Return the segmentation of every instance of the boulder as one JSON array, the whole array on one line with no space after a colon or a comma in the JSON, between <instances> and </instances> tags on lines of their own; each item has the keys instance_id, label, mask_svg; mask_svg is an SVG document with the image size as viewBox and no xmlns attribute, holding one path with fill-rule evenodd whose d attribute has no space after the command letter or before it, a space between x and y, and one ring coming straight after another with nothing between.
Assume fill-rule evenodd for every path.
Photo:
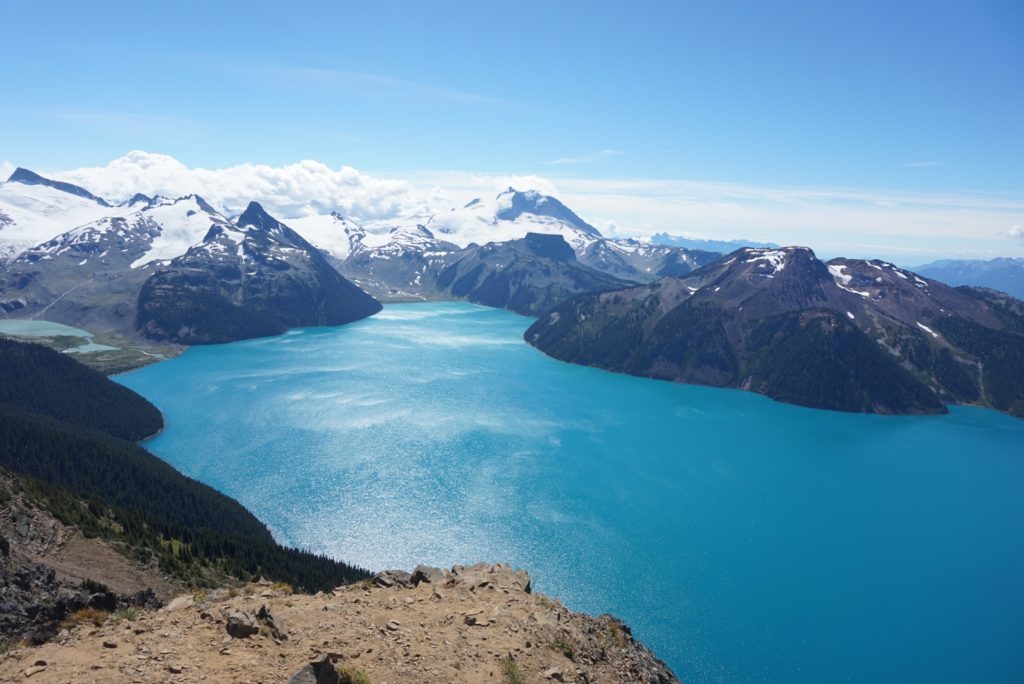
<instances>
[{"instance_id":1,"label":"boulder","mask_svg":"<svg viewBox=\"0 0 1024 684\"><path fill-rule=\"evenodd\" d=\"M443 569L435 567L423 565L417 565L414 570L411 576L410 581L412 585L417 586L423 582L434 584L443 583L447 577L447 573Z\"/></svg>"},{"instance_id":2,"label":"boulder","mask_svg":"<svg viewBox=\"0 0 1024 684\"><path fill-rule=\"evenodd\" d=\"M469 566L454 565L448 581L449 585L462 585L472 590L481 589L496 589L531 593L531 580L529 574L523 570L515 570L503 564L490 565L485 562Z\"/></svg>"},{"instance_id":3,"label":"boulder","mask_svg":"<svg viewBox=\"0 0 1024 684\"><path fill-rule=\"evenodd\" d=\"M272 637L281 641L287 640L288 636L282 620L278 617L274 615L268 606L262 605L257 614L257 618L266 625Z\"/></svg>"},{"instance_id":4,"label":"boulder","mask_svg":"<svg viewBox=\"0 0 1024 684\"><path fill-rule=\"evenodd\" d=\"M296 673L285 684L340 684L340 675L329 658L325 656L311 662Z\"/></svg>"},{"instance_id":5,"label":"boulder","mask_svg":"<svg viewBox=\"0 0 1024 684\"><path fill-rule=\"evenodd\" d=\"M234 638L246 638L258 634L260 629L257 620L249 613L242 611L231 611L226 616L226 629L229 635Z\"/></svg>"},{"instance_id":6,"label":"boulder","mask_svg":"<svg viewBox=\"0 0 1024 684\"><path fill-rule=\"evenodd\" d=\"M180 595L171 600L162 610L165 612L171 612L193 607L195 604L194 598L190 595Z\"/></svg>"},{"instance_id":7,"label":"boulder","mask_svg":"<svg viewBox=\"0 0 1024 684\"><path fill-rule=\"evenodd\" d=\"M376 574L373 580L375 584L382 587L389 588L396 585L405 586L409 586L412 576L410 573L400 570L385 570Z\"/></svg>"}]
</instances>

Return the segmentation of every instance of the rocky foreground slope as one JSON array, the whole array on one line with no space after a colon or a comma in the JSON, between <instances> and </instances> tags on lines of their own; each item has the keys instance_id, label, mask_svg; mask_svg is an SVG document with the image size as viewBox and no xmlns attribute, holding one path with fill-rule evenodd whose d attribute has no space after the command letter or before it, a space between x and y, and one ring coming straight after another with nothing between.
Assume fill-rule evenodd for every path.
<instances>
[{"instance_id":1,"label":"rocky foreground slope","mask_svg":"<svg viewBox=\"0 0 1024 684\"><path fill-rule=\"evenodd\" d=\"M631 635L628 627L611 616L592 617L572 612L546 596L531 593L529 575L501 565L454 566L451 571L420 567L414 573L384 572L369 580L324 594L296 595L269 583L249 585L241 592L223 590L179 597L162 609L78 625L43 647L14 649L0 658L0 681L89 682L368 682L375 684L407 682L632 682L667 683L677 681L671 671Z\"/></svg>"}]
</instances>

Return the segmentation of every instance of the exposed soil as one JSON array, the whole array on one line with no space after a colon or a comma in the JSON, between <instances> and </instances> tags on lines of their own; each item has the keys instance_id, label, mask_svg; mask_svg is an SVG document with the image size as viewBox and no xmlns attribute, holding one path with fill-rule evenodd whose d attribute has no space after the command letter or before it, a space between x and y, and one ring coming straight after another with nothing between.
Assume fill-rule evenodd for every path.
<instances>
[{"instance_id":1,"label":"exposed soil","mask_svg":"<svg viewBox=\"0 0 1024 684\"><path fill-rule=\"evenodd\" d=\"M365 674L373 684L409 682L465 682L471 684L503 682L676 682L674 675L650 651L632 639L628 627L610 616L592 617L572 612L546 596L530 593L528 574L501 566L478 565L443 571L425 567L414 573L381 573L375 580L340 588L329 594L293 595L268 583L250 585L241 593L221 589L203 596L181 596L161 610L141 612L136 619L110 620L100 626L81 624L49 645L13 650L0 659L0 681L65 682L286 682L299 672L296 682L318 682L310 663L318 659L334 671Z\"/></svg>"}]
</instances>

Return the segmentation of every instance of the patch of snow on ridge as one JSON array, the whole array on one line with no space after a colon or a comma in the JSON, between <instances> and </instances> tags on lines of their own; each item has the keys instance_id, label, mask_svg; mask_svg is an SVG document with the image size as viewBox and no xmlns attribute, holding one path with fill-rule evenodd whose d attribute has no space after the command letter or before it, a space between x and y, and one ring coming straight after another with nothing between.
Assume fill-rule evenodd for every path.
<instances>
[{"instance_id":1,"label":"patch of snow on ridge","mask_svg":"<svg viewBox=\"0 0 1024 684\"><path fill-rule=\"evenodd\" d=\"M750 249L747 253L755 255L751 258L746 259L744 263L750 263L765 262L765 265L771 268L773 273L779 272L785 268L787 251L783 250L756 250Z\"/></svg>"},{"instance_id":2,"label":"patch of snow on ridge","mask_svg":"<svg viewBox=\"0 0 1024 684\"><path fill-rule=\"evenodd\" d=\"M866 298L872 295L868 292L855 290L848 286L852 280L852 276L843 273L845 266L841 265L829 264L827 267L835 282L839 288Z\"/></svg>"},{"instance_id":3,"label":"patch of snow on ridge","mask_svg":"<svg viewBox=\"0 0 1024 684\"><path fill-rule=\"evenodd\" d=\"M829 264L827 267L837 284L845 289L852 280L852 276L848 275L843 272L845 266Z\"/></svg>"},{"instance_id":4,"label":"patch of snow on ridge","mask_svg":"<svg viewBox=\"0 0 1024 684\"><path fill-rule=\"evenodd\" d=\"M940 336L930 328L926 326L920 322L916 322L917 326L933 336L933 338L937 338Z\"/></svg>"}]
</instances>

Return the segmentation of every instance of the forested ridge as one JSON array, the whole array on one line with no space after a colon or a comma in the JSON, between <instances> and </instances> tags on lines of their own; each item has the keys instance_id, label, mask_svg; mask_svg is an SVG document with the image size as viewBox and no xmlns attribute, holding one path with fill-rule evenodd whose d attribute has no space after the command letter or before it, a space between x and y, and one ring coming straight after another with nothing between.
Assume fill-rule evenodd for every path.
<instances>
[{"instance_id":1,"label":"forested ridge","mask_svg":"<svg viewBox=\"0 0 1024 684\"><path fill-rule=\"evenodd\" d=\"M123 436L137 437L154 433L163 423L158 411L137 394L51 350L36 345L4 341L0 349L0 376L4 381L0 394L0 466L19 475L27 492L65 523L77 525L84 534L125 542L140 561L158 557L162 570L191 584L209 584L230 576L245 579L260 575L315 592L367 576L365 571L329 558L280 546L261 522L236 501L184 475ZM80 407L92 401L103 401L102 410Z\"/></svg>"},{"instance_id":2,"label":"forested ridge","mask_svg":"<svg viewBox=\"0 0 1024 684\"><path fill-rule=\"evenodd\" d=\"M119 438L136 441L153 435L163 428L163 419L158 409L145 399L129 389L111 381L102 374L62 354L40 345L0 338L0 404L10 404L31 412L49 416L72 425L95 429Z\"/></svg>"}]
</instances>

